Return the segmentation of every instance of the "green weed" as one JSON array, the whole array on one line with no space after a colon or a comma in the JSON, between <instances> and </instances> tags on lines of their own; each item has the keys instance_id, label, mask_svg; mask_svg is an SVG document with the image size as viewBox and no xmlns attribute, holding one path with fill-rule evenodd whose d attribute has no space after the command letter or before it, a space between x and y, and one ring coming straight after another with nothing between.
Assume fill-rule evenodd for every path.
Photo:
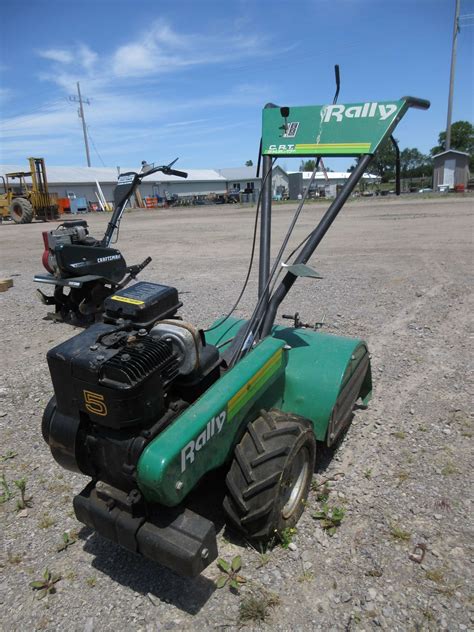
<instances>
[{"instance_id":1,"label":"green weed","mask_svg":"<svg viewBox=\"0 0 474 632\"><path fill-rule=\"evenodd\" d=\"M444 582L445 576L445 570L441 568L437 568L433 569L430 569L426 571L425 572L426 578L435 583L439 584L443 582Z\"/></svg>"},{"instance_id":2,"label":"green weed","mask_svg":"<svg viewBox=\"0 0 474 632\"><path fill-rule=\"evenodd\" d=\"M258 591L255 591L244 598L240 604L239 611L239 621L243 624L250 622L264 622L268 620L272 609L279 604L280 600L279 596L263 589Z\"/></svg>"},{"instance_id":3,"label":"green weed","mask_svg":"<svg viewBox=\"0 0 474 632\"><path fill-rule=\"evenodd\" d=\"M8 450L4 455L0 455L0 462L4 462L17 456L18 453L12 450Z\"/></svg>"},{"instance_id":4,"label":"green weed","mask_svg":"<svg viewBox=\"0 0 474 632\"><path fill-rule=\"evenodd\" d=\"M0 504L2 504L8 501L12 498L13 495L10 489L4 473L3 472L0 480L0 484L2 489L2 493L0 496Z\"/></svg>"},{"instance_id":5,"label":"green weed","mask_svg":"<svg viewBox=\"0 0 474 632\"><path fill-rule=\"evenodd\" d=\"M60 545L58 545L57 550L59 552L66 550L69 546L73 545L77 540L78 538L77 533L73 532L69 533L68 532L64 532L62 537L62 541Z\"/></svg>"},{"instance_id":6,"label":"green weed","mask_svg":"<svg viewBox=\"0 0 474 632\"><path fill-rule=\"evenodd\" d=\"M40 599L44 598L47 594L54 594L56 590L55 584L61 579L61 575L56 575L51 573L47 567L43 574L43 579L30 582L30 586L35 590L39 591L36 598Z\"/></svg>"},{"instance_id":7,"label":"green weed","mask_svg":"<svg viewBox=\"0 0 474 632\"><path fill-rule=\"evenodd\" d=\"M235 556L230 563L220 557L217 561L217 565L222 573L218 578L216 582L216 588L220 589L228 585L230 589L232 589L237 592L239 591L240 585L246 582L246 580L243 576L239 575L239 571L241 570L242 564L241 556Z\"/></svg>"},{"instance_id":8,"label":"green weed","mask_svg":"<svg viewBox=\"0 0 474 632\"><path fill-rule=\"evenodd\" d=\"M400 527L394 524L390 525L390 535L395 539L401 541L406 541L410 540L411 536L409 532L404 530Z\"/></svg>"},{"instance_id":9,"label":"green weed","mask_svg":"<svg viewBox=\"0 0 474 632\"><path fill-rule=\"evenodd\" d=\"M31 506L32 502L31 497L26 499L26 488L27 478L20 478L22 479L14 480L13 482L20 492L20 500L17 500L17 504L16 507L17 511L23 510Z\"/></svg>"},{"instance_id":10,"label":"green weed","mask_svg":"<svg viewBox=\"0 0 474 632\"><path fill-rule=\"evenodd\" d=\"M402 440L406 438L406 433L402 431L395 431L397 432L393 432L392 435L393 436L398 439Z\"/></svg>"},{"instance_id":11,"label":"green weed","mask_svg":"<svg viewBox=\"0 0 474 632\"><path fill-rule=\"evenodd\" d=\"M55 525L55 521L49 514L45 513L44 513L41 518L38 524L39 527L43 529L47 529Z\"/></svg>"},{"instance_id":12,"label":"green weed","mask_svg":"<svg viewBox=\"0 0 474 632\"><path fill-rule=\"evenodd\" d=\"M294 536L297 532L297 527L291 527L284 529L281 532L277 533L278 537L280 540L280 544L282 548L287 549L292 542Z\"/></svg>"},{"instance_id":13,"label":"green weed","mask_svg":"<svg viewBox=\"0 0 474 632\"><path fill-rule=\"evenodd\" d=\"M441 470L441 474L444 476L448 476L453 475L458 473L459 471L454 465L452 462L449 462L445 464Z\"/></svg>"},{"instance_id":14,"label":"green weed","mask_svg":"<svg viewBox=\"0 0 474 632\"><path fill-rule=\"evenodd\" d=\"M326 503L322 505L321 510L313 514L313 518L321 521L320 524L323 529L326 530L329 536L333 536L335 534L336 530L341 524L345 514L344 508L338 506L330 508Z\"/></svg>"}]
</instances>

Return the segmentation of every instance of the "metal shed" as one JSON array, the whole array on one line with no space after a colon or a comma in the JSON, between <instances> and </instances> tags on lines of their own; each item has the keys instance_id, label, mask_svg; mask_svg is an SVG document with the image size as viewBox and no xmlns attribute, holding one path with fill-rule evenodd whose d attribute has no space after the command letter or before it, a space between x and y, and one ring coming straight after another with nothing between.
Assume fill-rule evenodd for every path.
<instances>
[{"instance_id":1,"label":"metal shed","mask_svg":"<svg viewBox=\"0 0 474 632\"><path fill-rule=\"evenodd\" d=\"M453 189L457 188L466 189L469 179L469 163L470 157L468 153L450 149L433 156L433 188L435 191L446 188Z\"/></svg>"}]
</instances>

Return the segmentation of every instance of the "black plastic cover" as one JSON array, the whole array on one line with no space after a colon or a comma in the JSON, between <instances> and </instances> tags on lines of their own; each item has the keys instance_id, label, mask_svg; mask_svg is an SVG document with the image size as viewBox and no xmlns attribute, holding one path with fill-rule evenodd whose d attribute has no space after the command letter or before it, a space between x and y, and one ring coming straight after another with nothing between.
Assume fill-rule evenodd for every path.
<instances>
[{"instance_id":1,"label":"black plastic cover","mask_svg":"<svg viewBox=\"0 0 474 632\"><path fill-rule=\"evenodd\" d=\"M146 326L156 321L174 316L182 304L179 300L176 288L149 282L140 282L121 290L106 299L104 303L106 320L116 320L120 318L131 321L138 326Z\"/></svg>"},{"instance_id":2,"label":"black plastic cover","mask_svg":"<svg viewBox=\"0 0 474 632\"><path fill-rule=\"evenodd\" d=\"M116 489L110 488L105 492L98 491L92 481L74 500L74 508L77 519L84 524L94 529L101 535L131 551L138 553L169 568L181 575L195 577L217 558L217 545L214 523L186 508L170 508L158 506L147 506L144 511L134 507L133 494L128 496Z\"/></svg>"}]
</instances>

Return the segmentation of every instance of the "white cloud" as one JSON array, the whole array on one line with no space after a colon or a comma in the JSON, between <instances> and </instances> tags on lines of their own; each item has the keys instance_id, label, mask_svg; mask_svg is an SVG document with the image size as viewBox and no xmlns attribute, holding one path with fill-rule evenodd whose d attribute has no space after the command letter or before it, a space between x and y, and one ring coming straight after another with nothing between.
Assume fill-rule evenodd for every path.
<instances>
[{"instance_id":1,"label":"white cloud","mask_svg":"<svg viewBox=\"0 0 474 632\"><path fill-rule=\"evenodd\" d=\"M249 57L257 54L268 55L267 38L252 34L226 33L190 34L182 35L173 30L166 22L160 20L155 22L147 32L143 34L136 40L118 48L112 57L111 64L114 74L119 77L141 77L151 74L157 75L183 68L187 68L199 65L212 65Z\"/></svg>"},{"instance_id":2,"label":"white cloud","mask_svg":"<svg viewBox=\"0 0 474 632\"><path fill-rule=\"evenodd\" d=\"M38 55L50 62L40 75L42 80L60 87L63 97L42 105L38 102L30 115L4 117L0 124L0 135L3 139L3 150L9 161L15 156L21 157L29 143L39 155L46 155L50 164L54 156L67 155L67 143L76 148L81 146L81 124L77 114L77 104L67 101L66 95L76 94L76 82L80 80L82 96L91 99L91 105L84 105L87 125L101 153L121 162L131 152L149 148L155 155L157 147L170 148L182 140L183 128L196 139L201 138L205 143L237 122L227 117L227 107L260 106L267 98L268 86L257 83L248 85L229 82L215 90L203 90L197 95L175 93L175 97L165 96L161 88L166 85L163 75L175 73L182 69L241 61L245 64L258 55L259 59L274 54L266 38L250 33L239 34L233 25L230 32L186 33L177 32L166 22L159 20L151 24L146 33L140 34L105 54L98 54L92 47L80 42L74 43L74 48L58 47L37 51Z\"/></svg>"},{"instance_id":3,"label":"white cloud","mask_svg":"<svg viewBox=\"0 0 474 632\"><path fill-rule=\"evenodd\" d=\"M38 51L38 54L43 58L51 60L55 62L63 64L67 64L71 63L74 59L73 53L68 50L64 49L48 49L43 51Z\"/></svg>"},{"instance_id":4,"label":"white cloud","mask_svg":"<svg viewBox=\"0 0 474 632\"><path fill-rule=\"evenodd\" d=\"M90 70L94 67L98 60L98 56L96 52L92 51L87 45L81 44L78 49L79 59L80 63L85 70Z\"/></svg>"}]
</instances>

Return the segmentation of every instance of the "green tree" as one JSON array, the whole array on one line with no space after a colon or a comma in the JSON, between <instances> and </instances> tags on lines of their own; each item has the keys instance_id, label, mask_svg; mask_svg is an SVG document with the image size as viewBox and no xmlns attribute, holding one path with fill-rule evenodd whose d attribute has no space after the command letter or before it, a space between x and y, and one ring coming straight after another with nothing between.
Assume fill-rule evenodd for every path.
<instances>
[{"instance_id":1,"label":"green tree","mask_svg":"<svg viewBox=\"0 0 474 632\"><path fill-rule=\"evenodd\" d=\"M310 159L305 161L303 159L300 164L299 171L313 171L315 167L315 161L314 159Z\"/></svg>"},{"instance_id":2,"label":"green tree","mask_svg":"<svg viewBox=\"0 0 474 632\"><path fill-rule=\"evenodd\" d=\"M245 162L245 166L249 167L252 166L253 166L253 162L252 160L248 160Z\"/></svg>"},{"instance_id":3,"label":"green tree","mask_svg":"<svg viewBox=\"0 0 474 632\"><path fill-rule=\"evenodd\" d=\"M457 121L451 125L451 149L465 152L470 155L470 170L474 171L474 127L469 121ZM437 145L431 149L431 157L446 150L446 131L440 131L438 138L438 145Z\"/></svg>"},{"instance_id":4,"label":"green tree","mask_svg":"<svg viewBox=\"0 0 474 632\"><path fill-rule=\"evenodd\" d=\"M457 121L451 125L451 149L462 151L468 153L472 156L474 153L474 126L467 121ZM438 141L438 145L431 149L431 156L435 155L445 150L446 146L446 131L439 132Z\"/></svg>"},{"instance_id":5,"label":"green tree","mask_svg":"<svg viewBox=\"0 0 474 632\"><path fill-rule=\"evenodd\" d=\"M401 165L401 173L402 177L418 177L430 175L432 171L432 166L430 157L423 154L416 148L406 148L401 151L400 159Z\"/></svg>"},{"instance_id":6,"label":"green tree","mask_svg":"<svg viewBox=\"0 0 474 632\"><path fill-rule=\"evenodd\" d=\"M379 176L383 182L387 182L394 175L396 159L396 152L390 139L386 139L380 146L367 169L368 173Z\"/></svg>"}]
</instances>

